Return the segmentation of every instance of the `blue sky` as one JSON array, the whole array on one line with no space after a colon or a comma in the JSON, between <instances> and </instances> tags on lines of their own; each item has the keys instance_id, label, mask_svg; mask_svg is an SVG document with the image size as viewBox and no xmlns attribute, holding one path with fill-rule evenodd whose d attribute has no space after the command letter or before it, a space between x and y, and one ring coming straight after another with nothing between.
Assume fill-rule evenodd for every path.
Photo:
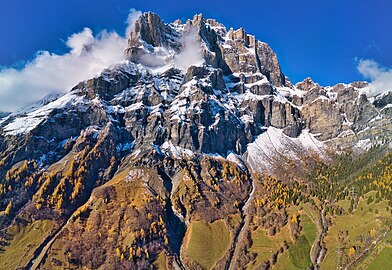
<instances>
[{"instance_id":1,"label":"blue sky","mask_svg":"<svg viewBox=\"0 0 392 270\"><path fill-rule=\"evenodd\" d=\"M382 68L392 66L392 35L390 31L392 24L392 3L387 0L374 0L370 1L358 0L311 0L227 1L199 0L195 1L123 0L100 1L96 0L70 0L64 1L42 0L27 1L17 0L0 0L0 66L4 68L13 67L19 69L34 58L37 52L43 50L57 54L63 54L69 52L66 42L71 35L83 31L84 27L89 27L94 35L105 29L124 35L126 21L130 8L143 11L155 11L168 23L178 18L184 21L197 13L203 13L207 17L212 17L230 27L237 28L244 27L248 33L253 34L259 39L269 44L277 54L284 73L295 83L309 76L322 85L332 85L339 82L348 82L365 79L358 71L357 67L359 59L372 59Z\"/></svg>"}]
</instances>

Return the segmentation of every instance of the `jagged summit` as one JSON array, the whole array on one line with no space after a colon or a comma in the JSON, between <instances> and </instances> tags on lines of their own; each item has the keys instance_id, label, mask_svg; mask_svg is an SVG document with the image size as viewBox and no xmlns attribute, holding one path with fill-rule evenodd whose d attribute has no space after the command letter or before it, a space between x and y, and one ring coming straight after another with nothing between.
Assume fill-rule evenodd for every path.
<instances>
[{"instance_id":1,"label":"jagged summit","mask_svg":"<svg viewBox=\"0 0 392 270\"><path fill-rule=\"evenodd\" d=\"M126 51L128 56L131 61L148 61L145 59L159 58L161 66L168 63L180 49L189 45L189 39L195 38L193 46L201 49L201 58L206 64L216 68L221 68L225 75L229 75L233 73L246 73L250 74L258 72L264 74L271 82L274 86L281 86L285 85L285 77L282 72L276 55L267 44L259 41L253 36L247 34L243 28L236 30L231 29L227 31L225 26L212 19L205 19L202 14L196 15L190 20L183 24L178 21L170 24L164 23L157 14L149 12L142 14L136 22L131 32L129 40L129 46ZM157 61L153 63L157 65Z\"/></svg>"},{"instance_id":2,"label":"jagged summit","mask_svg":"<svg viewBox=\"0 0 392 270\"><path fill-rule=\"evenodd\" d=\"M310 77L306 77L302 82L298 82L295 86L298 90L299 89L303 91L307 91L310 90L315 87L321 87L316 83L314 83L312 79Z\"/></svg>"},{"instance_id":3,"label":"jagged summit","mask_svg":"<svg viewBox=\"0 0 392 270\"><path fill-rule=\"evenodd\" d=\"M171 35L175 34L175 32L169 25L165 24L157 14L150 12L146 12L141 15L137 20L134 25L130 33L129 40L129 48L136 46L140 44L140 40L142 40L154 47L169 46L171 40L169 39Z\"/></svg>"}]
</instances>

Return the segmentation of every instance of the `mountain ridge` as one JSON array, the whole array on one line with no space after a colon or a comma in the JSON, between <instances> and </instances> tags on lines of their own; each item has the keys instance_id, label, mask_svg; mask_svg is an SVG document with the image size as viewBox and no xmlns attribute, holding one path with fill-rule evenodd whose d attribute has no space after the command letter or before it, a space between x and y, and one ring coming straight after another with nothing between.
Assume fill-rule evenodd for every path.
<instances>
[{"instance_id":1,"label":"mountain ridge","mask_svg":"<svg viewBox=\"0 0 392 270\"><path fill-rule=\"evenodd\" d=\"M126 54L127 60L107 68L93 78L79 83L65 95L46 98L29 108L0 119L0 145L1 209L9 213L0 215L0 227L4 240L14 224L33 225L44 221L50 223L43 249L36 245L35 253L26 255L27 261L21 262L20 267L46 268L83 267L93 269L106 267L148 269L162 259L167 268L192 269L232 269L244 267L254 260L247 246L254 220L249 212L256 211L255 218L271 237L281 230L289 230L294 245L301 234L301 227L292 212L301 202L299 197L313 189L306 179L320 164L334 164L334 153L352 153L359 156L376 146L385 147L381 152L390 152L392 136L391 92L370 98L361 91L368 83L360 82L323 87L308 78L294 86L282 72L276 55L268 45L247 34L244 29L229 30L214 20L197 15L183 24L179 21L169 24L164 23L157 14L149 12L141 15L131 30ZM317 241L311 266L319 269L325 254L323 208L330 207L328 202L320 209L311 204L311 212L322 217L313 222L318 229ZM266 269L290 246L283 244L275 259L265 259L257 265ZM194 239L202 239L216 252L209 258ZM214 242L214 230L224 231L223 238ZM278 187L273 192L269 186Z\"/></svg>"}]
</instances>

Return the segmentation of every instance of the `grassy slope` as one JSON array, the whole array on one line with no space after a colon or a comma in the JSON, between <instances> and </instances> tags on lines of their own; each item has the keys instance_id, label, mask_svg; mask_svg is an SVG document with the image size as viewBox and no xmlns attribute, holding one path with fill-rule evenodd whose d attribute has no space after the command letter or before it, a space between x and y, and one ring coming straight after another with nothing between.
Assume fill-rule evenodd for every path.
<instances>
[{"instance_id":1,"label":"grassy slope","mask_svg":"<svg viewBox=\"0 0 392 270\"><path fill-rule=\"evenodd\" d=\"M294 243L289 243L289 248L282 256L278 257L278 262L272 269L279 269L283 270L288 269L307 269L307 267L311 265L310 256L310 245L305 235L301 235Z\"/></svg>"},{"instance_id":2,"label":"grassy slope","mask_svg":"<svg viewBox=\"0 0 392 270\"><path fill-rule=\"evenodd\" d=\"M289 235L290 235L289 230L287 226L286 226L272 237L267 234L264 230L258 229L252 232L252 239L253 243L249 251L257 254L256 261L255 265L257 270L257 268L262 262L270 259L272 252L270 251L275 251L279 249L283 240L286 240L287 242L291 241ZM253 269L252 265L250 268Z\"/></svg>"},{"instance_id":3,"label":"grassy slope","mask_svg":"<svg viewBox=\"0 0 392 270\"><path fill-rule=\"evenodd\" d=\"M310 254L311 247L317 236L317 230L316 226L304 212L300 217L301 221L302 230L300 235L295 242L289 242L289 248L284 254L279 256L277 263L272 269L283 269L281 270L290 269L305 269L311 265L311 261Z\"/></svg>"},{"instance_id":4,"label":"grassy slope","mask_svg":"<svg viewBox=\"0 0 392 270\"><path fill-rule=\"evenodd\" d=\"M332 218L333 225L329 228L328 232L324 240L327 248L327 253L325 258L321 264L321 269L332 269L337 267L337 252L339 247L339 243L337 237L339 231L348 231L348 238L342 246L342 252L347 255L349 247L356 245L362 245L359 240L359 236L367 234L373 227L378 232L385 228L385 225L391 224L392 220L391 215L385 210L388 204L386 200L376 204L373 203L369 205L365 204L369 195L374 193L370 191L365 197L365 199L361 199L356 209L350 214ZM340 203L344 207L348 207L349 203L344 201ZM378 214L374 213L378 209ZM370 209L373 209L372 213Z\"/></svg>"},{"instance_id":5,"label":"grassy slope","mask_svg":"<svg viewBox=\"0 0 392 270\"><path fill-rule=\"evenodd\" d=\"M317 235L317 229L315 225L307 215L301 215L301 226L303 227L303 231L304 235L308 241L310 245L312 245L316 239Z\"/></svg>"},{"instance_id":6,"label":"grassy slope","mask_svg":"<svg viewBox=\"0 0 392 270\"><path fill-rule=\"evenodd\" d=\"M361 264L357 264L358 270L372 269L383 270L385 269L385 266L389 266L390 263L385 263L386 259L386 258L390 258L387 260L392 261L392 259L389 254L392 252L392 231L389 231L389 232L383 240L376 246L364 260L359 263Z\"/></svg>"},{"instance_id":7,"label":"grassy slope","mask_svg":"<svg viewBox=\"0 0 392 270\"><path fill-rule=\"evenodd\" d=\"M188 257L207 269L211 269L216 263L225 253L229 247L231 239L231 235L229 230L224 220L219 220L212 223L207 223L200 221L191 223L189 229L189 236L186 250Z\"/></svg>"},{"instance_id":8,"label":"grassy slope","mask_svg":"<svg viewBox=\"0 0 392 270\"><path fill-rule=\"evenodd\" d=\"M168 265L167 257L164 252L161 252L158 256L154 263L153 264L155 268L154 269L162 270L166 270L170 269Z\"/></svg>"},{"instance_id":9,"label":"grassy slope","mask_svg":"<svg viewBox=\"0 0 392 270\"><path fill-rule=\"evenodd\" d=\"M289 243L289 249L283 254L278 256L278 262L272 269L302 269L301 266L308 266L310 263L310 249L317 236L317 229L315 224L310 219L305 211L301 211L301 225L303 228L301 232L301 236L293 243L290 236L288 225L282 228L278 233L273 236L269 236L264 230L258 229L252 232L252 239L253 243L250 251L257 254L256 263L247 267L250 269L257 269L262 262L271 259L271 254L279 249L283 240ZM289 208L288 212L291 217L294 212L299 212L300 207L296 206L293 206ZM309 205L307 205L306 209L310 209ZM295 266L299 264L299 267Z\"/></svg>"},{"instance_id":10,"label":"grassy slope","mask_svg":"<svg viewBox=\"0 0 392 270\"><path fill-rule=\"evenodd\" d=\"M381 252L371 263L367 269L370 270L384 270L390 269L390 267L392 260L392 247L385 247Z\"/></svg>"},{"instance_id":11,"label":"grassy slope","mask_svg":"<svg viewBox=\"0 0 392 270\"><path fill-rule=\"evenodd\" d=\"M48 232L52 229L52 222L48 220L40 220L25 226L20 226L14 225L7 231L11 239L8 246L4 247L4 251L0 252L0 269L15 269L19 267L24 267L29 261L33 257L35 249L43 242L46 237Z\"/></svg>"}]
</instances>

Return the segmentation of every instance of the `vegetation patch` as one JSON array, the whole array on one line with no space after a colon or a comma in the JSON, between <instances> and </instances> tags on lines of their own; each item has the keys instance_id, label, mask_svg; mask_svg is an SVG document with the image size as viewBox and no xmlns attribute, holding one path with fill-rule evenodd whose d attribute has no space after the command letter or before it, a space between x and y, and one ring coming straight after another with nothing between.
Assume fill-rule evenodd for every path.
<instances>
[{"instance_id":1,"label":"vegetation patch","mask_svg":"<svg viewBox=\"0 0 392 270\"><path fill-rule=\"evenodd\" d=\"M301 226L303 230L304 235L311 246L313 244L316 239L317 235L317 229L315 225L310 219L307 215L303 214L302 216L301 214Z\"/></svg>"},{"instance_id":2,"label":"vegetation patch","mask_svg":"<svg viewBox=\"0 0 392 270\"><path fill-rule=\"evenodd\" d=\"M306 269L311 266L311 262L310 253L311 246L316 237L316 229L314 224L309 220L309 223L307 220L306 222L302 221L303 229L300 236L293 242L288 242L288 250L279 257L277 263L273 269Z\"/></svg>"},{"instance_id":3,"label":"vegetation patch","mask_svg":"<svg viewBox=\"0 0 392 270\"><path fill-rule=\"evenodd\" d=\"M39 220L29 224L17 223L8 229L7 236L6 245L2 246L0 253L0 269L11 269L24 268L33 257L34 256L34 252L47 236L51 229L53 225L52 221L46 220Z\"/></svg>"},{"instance_id":4,"label":"vegetation patch","mask_svg":"<svg viewBox=\"0 0 392 270\"><path fill-rule=\"evenodd\" d=\"M186 251L189 258L197 263L207 269L211 269L216 263L228 250L231 239L231 234L224 220L219 220L212 223L208 223L201 221L191 223L189 229L189 233L187 247Z\"/></svg>"},{"instance_id":5,"label":"vegetation patch","mask_svg":"<svg viewBox=\"0 0 392 270\"><path fill-rule=\"evenodd\" d=\"M388 211L388 201L381 201L380 203L367 205L368 196L372 196L374 192L370 192L362 199L360 199L356 208L352 212L342 216L336 216L331 218L332 225L329 229L327 234L324 240L327 248L327 253L325 258L321 265L325 269L336 268L337 265L345 265L355 260L366 248L371 247L374 241L379 242L382 238L383 233L388 229L388 225L391 221Z\"/></svg>"},{"instance_id":6,"label":"vegetation patch","mask_svg":"<svg viewBox=\"0 0 392 270\"><path fill-rule=\"evenodd\" d=\"M385 247L381 252L373 261L370 265L369 264L368 270L378 270L387 269L386 267L391 264L392 260L392 248L390 247Z\"/></svg>"},{"instance_id":7,"label":"vegetation patch","mask_svg":"<svg viewBox=\"0 0 392 270\"><path fill-rule=\"evenodd\" d=\"M161 252L157 257L157 258L153 264L155 270L156 269L161 270L165 270L170 269L168 262L168 259L165 253L163 252Z\"/></svg>"},{"instance_id":8,"label":"vegetation patch","mask_svg":"<svg viewBox=\"0 0 392 270\"><path fill-rule=\"evenodd\" d=\"M278 250L282 247L282 243L284 242L290 241L289 232L287 225L278 233L273 236L268 236L266 232L260 228L252 232L252 245L249 251L257 254L256 261L254 265L259 266L262 262L267 261L270 259L272 253Z\"/></svg>"}]
</instances>

